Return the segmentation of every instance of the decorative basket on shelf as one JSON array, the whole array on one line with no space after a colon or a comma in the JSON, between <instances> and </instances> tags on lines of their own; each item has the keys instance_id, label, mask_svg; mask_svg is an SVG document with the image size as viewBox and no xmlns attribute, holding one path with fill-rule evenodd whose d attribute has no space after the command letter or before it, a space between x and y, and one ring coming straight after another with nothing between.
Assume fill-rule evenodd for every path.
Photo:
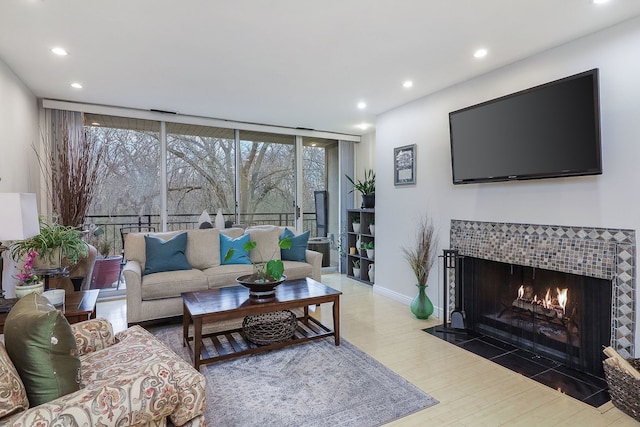
<instances>
[{"instance_id":1,"label":"decorative basket on shelf","mask_svg":"<svg viewBox=\"0 0 640 427\"><path fill-rule=\"evenodd\" d=\"M609 393L613 404L619 409L636 420L640 422L640 380L611 363L609 359L603 361L603 366L607 383L608 383ZM640 370L640 359L626 359L635 369Z\"/></svg>"},{"instance_id":2,"label":"decorative basket on shelf","mask_svg":"<svg viewBox=\"0 0 640 427\"><path fill-rule=\"evenodd\" d=\"M295 314L288 310L284 310L245 317L242 326L243 331L247 339L252 342L259 345L265 345L277 343L285 341L289 339L294 335L297 325L297 318Z\"/></svg>"}]
</instances>

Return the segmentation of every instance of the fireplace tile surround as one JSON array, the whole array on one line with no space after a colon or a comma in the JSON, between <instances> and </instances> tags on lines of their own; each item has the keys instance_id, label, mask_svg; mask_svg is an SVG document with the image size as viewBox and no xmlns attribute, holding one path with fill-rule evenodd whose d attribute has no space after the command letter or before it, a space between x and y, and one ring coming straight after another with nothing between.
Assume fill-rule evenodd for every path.
<instances>
[{"instance_id":1,"label":"fireplace tile surround","mask_svg":"<svg viewBox=\"0 0 640 427\"><path fill-rule=\"evenodd\" d=\"M515 264L610 280L612 284L611 324L611 345L625 358L634 357L635 313L635 259L636 247L634 230L589 227L487 222L451 219L450 248L458 250L461 255L506 263ZM448 278L449 288L449 307L455 307L455 276L451 273Z\"/></svg>"}]
</instances>

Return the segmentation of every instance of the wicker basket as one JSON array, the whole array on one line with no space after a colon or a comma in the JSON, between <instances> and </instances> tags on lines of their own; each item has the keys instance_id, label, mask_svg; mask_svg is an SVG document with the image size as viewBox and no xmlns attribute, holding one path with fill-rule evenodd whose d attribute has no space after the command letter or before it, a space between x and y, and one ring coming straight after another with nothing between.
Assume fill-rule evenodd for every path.
<instances>
[{"instance_id":1,"label":"wicker basket","mask_svg":"<svg viewBox=\"0 0 640 427\"><path fill-rule=\"evenodd\" d=\"M636 379L631 375L612 365L606 359L603 364L606 379L608 384L609 392L612 402L616 407L638 421L640 421L640 380ZM626 359L635 369L640 370L640 359Z\"/></svg>"},{"instance_id":2,"label":"wicker basket","mask_svg":"<svg viewBox=\"0 0 640 427\"><path fill-rule=\"evenodd\" d=\"M297 325L297 318L295 314L288 310L284 310L245 317L242 324L243 331L247 339L252 342L259 345L265 345L272 344L288 340L294 335Z\"/></svg>"}]
</instances>

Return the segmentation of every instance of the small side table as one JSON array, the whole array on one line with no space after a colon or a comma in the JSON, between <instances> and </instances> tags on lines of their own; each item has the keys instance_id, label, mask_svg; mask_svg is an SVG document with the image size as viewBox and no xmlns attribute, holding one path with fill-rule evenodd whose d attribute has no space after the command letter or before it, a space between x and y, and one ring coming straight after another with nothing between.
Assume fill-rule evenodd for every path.
<instances>
[{"instance_id":1,"label":"small side table","mask_svg":"<svg viewBox=\"0 0 640 427\"><path fill-rule=\"evenodd\" d=\"M50 289L49 282L51 278L57 278L68 277L69 273L66 267L59 267L61 268L49 269L33 269L32 272L37 275L44 278L44 289L46 290Z\"/></svg>"},{"instance_id":2,"label":"small side table","mask_svg":"<svg viewBox=\"0 0 640 427\"><path fill-rule=\"evenodd\" d=\"M96 314L95 310L97 301L99 294L99 289L78 292L65 292L65 303L57 309L62 310L62 312L69 323L71 324L95 318ZM3 333L4 324L8 313L6 312L0 314L0 334Z\"/></svg>"}]
</instances>

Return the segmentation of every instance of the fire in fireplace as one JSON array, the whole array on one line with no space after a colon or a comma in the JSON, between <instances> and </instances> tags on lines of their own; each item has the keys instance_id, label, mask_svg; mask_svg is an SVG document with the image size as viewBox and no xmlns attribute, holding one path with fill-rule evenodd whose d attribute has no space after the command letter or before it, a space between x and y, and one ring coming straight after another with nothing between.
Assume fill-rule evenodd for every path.
<instances>
[{"instance_id":1,"label":"fire in fireplace","mask_svg":"<svg viewBox=\"0 0 640 427\"><path fill-rule=\"evenodd\" d=\"M500 339L539 355L553 359L570 367L602 377L602 347L610 344L611 306L611 282L607 280L468 257L463 258L463 274L464 304L468 329Z\"/></svg>"}]
</instances>

